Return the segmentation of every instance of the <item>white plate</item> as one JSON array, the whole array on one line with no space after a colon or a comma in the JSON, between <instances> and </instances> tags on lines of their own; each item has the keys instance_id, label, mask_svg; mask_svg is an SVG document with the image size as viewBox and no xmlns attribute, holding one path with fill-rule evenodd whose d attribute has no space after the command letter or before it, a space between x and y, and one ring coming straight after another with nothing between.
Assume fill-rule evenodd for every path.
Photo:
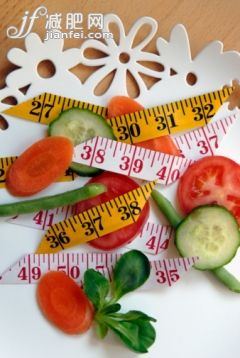
<instances>
[{"instance_id":1,"label":"white plate","mask_svg":"<svg viewBox=\"0 0 240 358\"><path fill-rule=\"evenodd\" d=\"M191 56L186 31L182 25L178 25L172 30L169 42L158 37L156 45L160 54L148 54L142 50L153 37L157 30L157 24L155 20L146 17L138 20L127 35L119 18L113 15L106 15L104 31L108 31L108 22L115 22L120 29L121 41L116 47L113 40L108 40L105 45L93 40L88 40L79 48L62 51L63 40L53 40L42 44L37 34L30 34L26 40L26 53L19 49L10 49L8 56L11 61L21 67L7 76L7 88L0 90L0 98L15 96L19 102L46 91L98 104L105 105L111 96L117 94L126 94L126 69L130 70L138 83L140 92L138 99L144 106L151 106L212 91L232 82L240 73L240 61L239 54L235 52L223 53L221 43L217 41L207 46L194 60ZM139 309L159 319L156 324L157 338L146 357L185 358L238 358L240 349L239 330L240 304L240 296L229 291L216 281L210 274L192 270L170 289L154 289L149 292L135 292L122 299L123 310ZM89 358L132 357L137 356L121 345L111 333L103 342L97 339L93 330L79 337L73 337L62 334L45 320L37 306L35 298L35 286L16 286L0 286L0 357L9 358L48 358L52 357L65 358L78 358L83 355ZM34 251L42 235L39 231L6 223L1 218L0 227L0 272L23 254ZM44 135L45 127L8 117L9 127L6 131L0 131L0 156L18 154L28 145ZM83 85L68 69L80 63L90 66L103 65ZM36 71L36 64L45 59L49 59L55 64L56 72L54 76L48 79L41 78ZM94 89L104 76L116 68L115 78L106 93L100 96L94 95ZM86 59L83 55L83 49L93 46L107 53L108 57L94 61ZM148 23L151 31L135 48L131 48L134 37L141 26ZM158 72L139 66L138 61L154 61L164 65L164 71ZM149 89L144 84L138 72L162 79ZM236 150L239 146L238 136L232 141L226 141L227 155L236 155ZM73 184L55 185L42 194L64 190ZM194 73L197 77L196 85L190 86L186 80L187 73ZM130 56L130 61L125 65L118 60L121 52L127 52ZM2 189L0 193L1 202L10 202L15 200ZM27 95L23 95L18 89L31 83ZM173 200L174 187L170 190L166 190L166 194ZM167 255L177 256L175 249L171 248ZM170 69L174 69L178 73L171 77ZM1 111L8 106L1 104Z\"/></svg>"}]
</instances>

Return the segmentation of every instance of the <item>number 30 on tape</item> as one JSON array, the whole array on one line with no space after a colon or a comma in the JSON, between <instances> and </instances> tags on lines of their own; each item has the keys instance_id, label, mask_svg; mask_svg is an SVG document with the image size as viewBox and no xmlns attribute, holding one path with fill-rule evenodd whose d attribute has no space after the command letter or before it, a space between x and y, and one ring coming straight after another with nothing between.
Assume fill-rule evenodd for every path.
<instances>
[{"instance_id":1,"label":"number 30 on tape","mask_svg":"<svg viewBox=\"0 0 240 358\"><path fill-rule=\"evenodd\" d=\"M150 196L156 181L153 181L115 198L90 209L51 226L41 241L36 253L54 253L71 247L100 237L136 222L140 215L143 208Z\"/></svg>"},{"instance_id":2,"label":"number 30 on tape","mask_svg":"<svg viewBox=\"0 0 240 358\"><path fill-rule=\"evenodd\" d=\"M229 87L220 90L170 103L115 117L107 119L118 141L132 144L169 134L174 134L183 131L192 129L206 125L216 113L222 104L229 96L234 88ZM74 107L88 109L105 117L107 116L107 109L103 107L56 95L49 93L44 93L38 96L5 110L3 113L44 124L48 124L59 115L61 111Z\"/></svg>"}]
</instances>

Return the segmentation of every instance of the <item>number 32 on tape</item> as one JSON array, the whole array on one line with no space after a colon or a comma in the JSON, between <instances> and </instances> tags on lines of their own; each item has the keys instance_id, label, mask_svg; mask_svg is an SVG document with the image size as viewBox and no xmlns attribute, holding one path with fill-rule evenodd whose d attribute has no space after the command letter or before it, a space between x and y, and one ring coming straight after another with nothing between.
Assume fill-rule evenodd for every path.
<instances>
[{"instance_id":1,"label":"number 32 on tape","mask_svg":"<svg viewBox=\"0 0 240 358\"><path fill-rule=\"evenodd\" d=\"M143 208L150 196L156 181L153 181L115 198L90 209L51 226L41 241L36 253L54 253L71 247L100 237L136 222L140 215Z\"/></svg>"}]
</instances>

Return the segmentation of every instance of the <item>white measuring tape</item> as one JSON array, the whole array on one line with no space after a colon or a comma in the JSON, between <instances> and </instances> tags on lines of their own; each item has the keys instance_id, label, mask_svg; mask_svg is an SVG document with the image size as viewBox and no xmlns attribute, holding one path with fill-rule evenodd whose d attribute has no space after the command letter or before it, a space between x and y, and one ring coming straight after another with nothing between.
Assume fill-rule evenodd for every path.
<instances>
[{"instance_id":1,"label":"white measuring tape","mask_svg":"<svg viewBox=\"0 0 240 358\"><path fill-rule=\"evenodd\" d=\"M218 148L221 141L236 119L236 115L232 115L219 120L206 126L177 137L175 140L178 146L184 155L188 156L194 159L208 155L213 155L215 150ZM166 249L172 234L171 228L168 226L152 223L147 223L144 227L142 231L128 247L142 250L147 253L158 254ZM58 222L66 219L74 214L74 206L66 206L66 207L54 209L46 211L41 211L37 213L17 216L6 220L11 223L42 230L46 230L52 225ZM108 158L108 164L109 162L109 153L105 148L106 156L104 159ZM119 143L121 147L126 146L135 147L128 144ZM171 171L172 176L175 173ZM91 155L94 156L94 151ZM111 158L111 165L113 162ZM134 162L133 158L130 159ZM120 157L119 152L118 155Z\"/></svg>"},{"instance_id":2,"label":"white measuring tape","mask_svg":"<svg viewBox=\"0 0 240 358\"><path fill-rule=\"evenodd\" d=\"M147 222L144 226L142 230L135 238L131 243L126 246L130 249L137 249L147 253L156 255L167 249L170 240L173 234L173 230L170 226L166 225L162 225L158 223ZM52 225L66 219L75 214L74 205L55 209L47 210L43 210L37 213L22 215L17 216L13 218L7 219L7 222L18 225L29 227L34 229L46 231Z\"/></svg>"},{"instance_id":3,"label":"white measuring tape","mask_svg":"<svg viewBox=\"0 0 240 358\"><path fill-rule=\"evenodd\" d=\"M232 115L212 123L204 127L199 128L180 136L175 139L177 145L183 154L185 158L166 154L105 138L96 137L78 145L74 150L74 156L73 161L93 167L118 173L132 177L149 181L157 179L159 184L167 185L177 180L192 162L193 158L195 160L207 155L213 155L214 151L218 148L220 142L236 119L236 115Z\"/></svg>"},{"instance_id":4,"label":"white measuring tape","mask_svg":"<svg viewBox=\"0 0 240 358\"><path fill-rule=\"evenodd\" d=\"M107 278L111 280L113 268L120 256L120 254L104 253L80 253L75 252L71 253L43 254L27 254L14 264L7 268L1 275L0 280L0 284L36 284L44 273L51 271L63 271L70 277L77 282L82 282L83 274L87 269L92 268L104 274ZM150 288L167 286L170 287L180 279L184 273L188 271L198 259L193 257L185 258L174 258L150 261L151 265L151 272L149 278L143 287L148 289Z\"/></svg>"},{"instance_id":5,"label":"white measuring tape","mask_svg":"<svg viewBox=\"0 0 240 358\"><path fill-rule=\"evenodd\" d=\"M176 136L173 138L175 143L181 152L184 157L195 160L199 159L203 157L213 155L219 147L220 143L236 120L239 120L236 113L225 117L214 122L212 122L205 126L186 133L181 135Z\"/></svg>"}]
</instances>

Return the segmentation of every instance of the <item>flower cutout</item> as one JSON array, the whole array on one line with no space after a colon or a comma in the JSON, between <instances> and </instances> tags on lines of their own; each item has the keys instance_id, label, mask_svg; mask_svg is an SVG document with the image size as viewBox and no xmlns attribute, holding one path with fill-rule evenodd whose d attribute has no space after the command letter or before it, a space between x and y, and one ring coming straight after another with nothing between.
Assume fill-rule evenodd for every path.
<instances>
[{"instance_id":1,"label":"flower cutout","mask_svg":"<svg viewBox=\"0 0 240 358\"><path fill-rule=\"evenodd\" d=\"M126 35L124 27L119 17L113 14L108 14L104 16L104 23L102 33L111 35L110 24L113 23L118 28L119 36L118 44L113 36L104 36L105 43L94 39L86 40L81 47L82 53L82 61L85 66L100 66L86 81L86 85L94 90L101 81L113 72L113 78L111 84L104 94L105 98L109 97L109 93L128 95L127 82L127 74L129 73L137 84L140 95L148 90L141 74L159 79L164 78L164 72L153 69L141 63L142 62L146 63L149 62L161 65L160 59L158 55L143 50L153 38L158 28L157 22L153 18L147 17L143 17L138 19ZM140 29L146 25L151 28L148 34L135 46L134 42L138 36ZM104 56L99 58L88 58L84 53L90 49L94 49L104 54Z\"/></svg>"},{"instance_id":2,"label":"flower cutout","mask_svg":"<svg viewBox=\"0 0 240 358\"><path fill-rule=\"evenodd\" d=\"M26 51L15 47L8 52L8 58L11 62L20 67L9 74L6 79L6 82L9 87L22 88L28 85L30 85L29 89L27 93L35 94L44 91L64 92L73 86L75 87L81 85L80 80L68 70L80 62L81 51L76 48L68 49L63 51L64 40L61 38L55 38L42 41L38 35L34 33L30 33L25 40ZM53 69L52 73L46 77L41 75L38 71L39 64L44 61L48 61ZM58 84L56 89L56 83Z\"/></svg>"},{"instance_id":3,"label":"flower cutout","mask_svg":"<svg viewBox=\"0 0 240 358\"><path fill-rule=\"evenodd\" d=\"M179 24L172 29L169 42L162 38L157 38L157 46L162 62L170 67L170 76L176 75L178 80L185 81L185 85L198 87L212 84L211 90L219 88L224 84L230 84L229 78L237 78L240 70L240 60L239 53L233 51L223 52L223 44L219 41L214 41L209 44L194 58L192 58L187 32L184 26Z\"/></svg>"},{"instance_id":4,"label":"flower cutout","mask_svg":"<svg viewBox=\"0 0 240 358\"><path fill-rule=\"evenodd\" d=\"M25 100L26 100L26 98L24 94L20 91L19 90L14 88L10 88L6 86L2 89L0 89L0 112L5 110L9 108L13 103L17 104Z\"/></svg>"}]
</instances>

